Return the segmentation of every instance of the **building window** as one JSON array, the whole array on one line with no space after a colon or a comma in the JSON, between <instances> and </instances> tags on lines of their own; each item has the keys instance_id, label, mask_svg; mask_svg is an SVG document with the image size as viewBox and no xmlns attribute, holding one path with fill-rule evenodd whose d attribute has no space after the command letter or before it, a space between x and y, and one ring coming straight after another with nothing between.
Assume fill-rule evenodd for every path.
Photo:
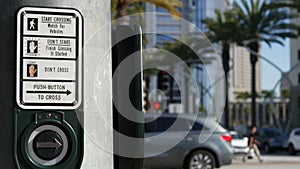
<instances>
[{"instance_id":1,"label":"building window","mask_svg":"<svg viewBox=\"0 0 300 169\"><path fill-rule=\"evenodd\" d=\"M300 74L298 74L298 82L300 85Z\"/></svg>"},{"instance_id":2,"label":"building window","mask_svg":"<svg viewBox=\"0 0 300 169\"><path fill-rule=\"evenodd\" d=\"M298 60L300 60L300 50L298 50Z\"/></svg>"},{"instance_id":3,"label":"building window","mask_svg":"<svg viewBox=\"0 0 300 169\"><path fill-rule=\"evenodd\" d=\"M300 108L300 98L299 96L297 100L298 108Z\"/></svg>"}]
</instances>

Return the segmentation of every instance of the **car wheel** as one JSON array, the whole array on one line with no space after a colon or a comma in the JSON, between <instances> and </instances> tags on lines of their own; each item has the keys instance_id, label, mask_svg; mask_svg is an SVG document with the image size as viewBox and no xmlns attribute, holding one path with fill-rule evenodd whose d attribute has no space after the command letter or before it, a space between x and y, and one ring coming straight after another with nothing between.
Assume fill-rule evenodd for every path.
<instances>
[{"instance_id":1,"label":"car wheel","mask_svg":"<svg viewBox=\"0 0 300 169\"><path fill-rule=\"evenodd\" d=\"M191 154L186 162L185 167L183 168L188 169L214 169L215 167L216 161L214 157L210 152L202 150L199 150Z\"/></svg>"},{"instance_id":2,"label":"car wheel","mask_svg":"<svg viewBox=\"0 0 300 169\"><path fill-rule=\"evenodd\" d=\"M289 154L291 155L295 155L296 153L295 149L294 148L293 144L289 144L288 149Z\"/></svg>"},{"instance_id":3,"label":"car wheel","mask_svg":"<svg viewBox=\"0 0 300 169\"><path fill-rule=\"evenodd\" d=\"M265 143L267 144L264 144L264 152L266 153L270 153L271 152L269 144Z\"/></svg>"}]
</instances>

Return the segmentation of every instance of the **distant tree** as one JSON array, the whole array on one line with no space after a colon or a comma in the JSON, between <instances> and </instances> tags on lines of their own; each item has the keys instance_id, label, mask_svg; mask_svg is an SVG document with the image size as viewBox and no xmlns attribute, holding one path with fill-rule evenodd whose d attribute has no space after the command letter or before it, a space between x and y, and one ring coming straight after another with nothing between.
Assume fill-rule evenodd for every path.
<instances>
[{"instance_id":1,"label":"distant tree","mask_svg":"<svg viewBox=\"0 0 300 169\"><path fill-rule=\"evenodd\" d=\"M248 126L251 121L251 106L247 105L246 102L250 97L251 99L251 96L249 92L245 91L246 92L236 92L235 95L237 100L242 101L242 116L243 124L247 123ZM246 122L246 116L247 118L248 116L247 120L248 119Z\"/></svg>"},{"instance_id":2,"label":"distant tree","mask_svg":"<svg viewBox=\"0 0 300 169\"><path fill-rule=\"evenodd\" d=\"M243 32L243 37L247 47L252 51L250 55L251 69L252 74L251 79L251 90L252 110L253 118L252 120L255 125L256 113L256 81L255 83L256 75L256 63L258 59L257 53L259 53L260 47L261 42L264 42L270 46L274 43L282 45L285 38L294 38L298 37L297 31L298 33L299 26L290 22L290 19L294 18L299 16L290 13L286 8L296 4L295 2L294 4L289 0L248 0L241 0L240 3L234 2L233 9L236 13L233 17L238 17L236 18L240 23L240 29L239 31Z\"/></svg>"},{"instance_id":3,"label":"distant tree","mask_svg":"<svg viewBox=\"0 0 300 169\"><path fill-rule=\"evenodd\" d=\"M281 92L282 95L285 100L289 98L290 97L290 93L289 89L283 89Z\"/></svg>"},{"instance_id":4,"label":"distant tree","mask_svg":"<svg viewBox=\"0 0 300 169\"><path fill-rule=\"evenodd\" d=\"M210 42L203 34L199 33L189 33L185 35L178 39L174 39L170 41L165 43L162 47L157 47L168 51L174 54L182 60L186 62L186 64L190 66L192 64L196 63L205 64L209 64L213 60L217 58L211 57L214 52L215 52Z\"/></svg>"},{"instance_id":5,"label":"distant tree","mask_svg":"<svg viewBox=\"0 0 300 169\"><path fill-rule=\"evenodd\" d=\"M112 18L115 19L121 18L128 15L128 12L142 12L143 10L142 2L146 2L154 4L159 7L166 9L171 15L180 16L181 16L181 14L178 9L182 7L182 2L181 4L180 0L111 0L111 4Z\"/></svg>"},{"instance_id":6,"label":"distant tree","mask_svg":"<svg viewBox=\"0 0 300 169\"><path fill-rule=\"evenodd\" d=\"M239 31L237 31L239 22L232 17L232 11L226 11L223 13L219 10L215 10L215 16L214 18L210 17L203 19L202 22L205 26L207 30L206 34L210 40L214 43L219 43L222 47L222 51L221 55L222 59L223 67L225 75L225 105L224 109L225 117L225 127L228 128L229 126L229 113L228 92L228 74L230 70L229 62L230 60L230 44L232 43L239 42L239 39L241 39L242 35L239 35Z\"/></svg>"},{"instance_id":7,"label":"distant tree","mask_svg":"<svg viewBox=\"0 0 300 169\"><path fill-rule=\"evenodd\" d=\"M273 90L262 90L261 94L264 99L271 99L275 98L275 95Z\"/></svg>"},{"instance_id":8,"label":"distant tree","mask_svg":"<svg viewBox=\"0 0 300 169\"><path fill-rule=\"evenodd\" d=\"M239 100L245 101L251 97L252 96L248 93L250 92L236 92L235 95L236 95L236 99Z\"/></svg>"}]
</instances>

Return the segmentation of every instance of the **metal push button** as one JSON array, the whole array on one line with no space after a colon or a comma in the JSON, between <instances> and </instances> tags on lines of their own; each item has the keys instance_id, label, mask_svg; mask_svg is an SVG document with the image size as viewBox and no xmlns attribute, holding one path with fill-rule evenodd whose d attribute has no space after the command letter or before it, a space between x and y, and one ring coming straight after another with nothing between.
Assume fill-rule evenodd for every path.
<instances>
[{"instance_id":1,"label":"metal push button","mask_svg":"<svg viewBox=\"0 0 300 169\"><path fill-rule=\"evenodd\" d=\"M63 130L58 127L54 125L42 125L34 130L30 135L28 141L28 147L27 145L29 158L36 162L37 164L45 166L52 166L57 164L63 160L67 154L69 148L70 148L67 136Z\"/></svg>"},{"instance_id":2,"label":"metal push button","mask_svg":"<svg viewBox=\"0 0 300 169\"><path fill-rule=\"evenodd\" d=\"M59 156L61 153L63 149L63 141L61 137L57 132L49 130L46 130L37 135L35 139L34 138L33 147L34 151L39 158L46 160L51 160Z\"/></svg>"}]
</instances>

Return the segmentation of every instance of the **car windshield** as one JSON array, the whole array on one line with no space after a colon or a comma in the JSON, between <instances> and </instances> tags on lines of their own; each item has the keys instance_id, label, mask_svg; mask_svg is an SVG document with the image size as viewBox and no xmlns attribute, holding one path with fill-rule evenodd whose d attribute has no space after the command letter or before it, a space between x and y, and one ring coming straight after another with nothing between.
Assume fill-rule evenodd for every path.
<instances>
[{"instance_id":1,"label":"car windshield","mask_svg":"<svg viewBox=\"0 0 300 169\"><path fill-rule=\"evenodd\" d=\"M196 131L206 131L221 132L223 133L228 131L225 129L216 122L214 120L199 118L194 122L193 120L182 118L175 118L178 116L173 116L175 117L160 117L153 121L149 119L153 119L151 118L146 118L145 122L146 121L152 121L145 124L145 131L148 132L163 132L168 130L171 131L189 131L187 130ZM174 124L176 120L176 125L174 125Z\"/></svg>"},{"instance_id":2,"label":"car windshield","mask_svg":"<svg viewBox=\"0 0 300 169\"><path fill-rule=\"evenodd\" d=\"M271 137L276 137L284 135L280 132L275 130L266 130L265 132L266 136Z\"/></svg>"},{"instance_id":3,"label":"car windshield","mask_svg":"<svg viewBox=\"0 0 300 169\"><path fill-rule=\"evenodd\" d=\"M236 134L231 134L233 140L234 139L243 139L240 135Z\"/></svg>"},{"instance_id":4,"label":"car windshield","mask_svg":"<svg viewBox=\"0 0 300 169\"><path fill-rule=\"evenodd\" d=\"M205 128L206 127L210 130L215 132L219 132L223 133L228 131L225 129L219 124L214 120L209 118L198 118L199 119L197 120L203 124L205 124Z\"/></svg>"}]
</instances>

